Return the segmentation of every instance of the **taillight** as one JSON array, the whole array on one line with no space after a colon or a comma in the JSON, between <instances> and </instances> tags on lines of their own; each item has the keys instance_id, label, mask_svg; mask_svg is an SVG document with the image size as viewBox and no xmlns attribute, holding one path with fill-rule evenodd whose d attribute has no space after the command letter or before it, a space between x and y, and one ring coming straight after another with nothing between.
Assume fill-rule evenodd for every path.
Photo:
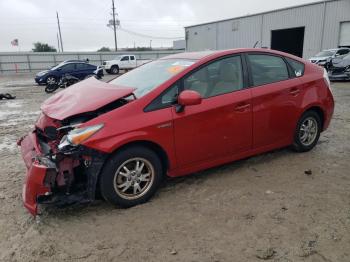
<instances>
[{"instance_id":1,"label":"taillight","mask_svg":"<svg viewBox=\"0 0 350 262\"><path fill-rule=\"evenodd\" d=\"M324 71L323 77L326 84L331 92L332 92L331 85L331 83L329 79L327 70L325 68Z\"/></svg>"}]
</instances>

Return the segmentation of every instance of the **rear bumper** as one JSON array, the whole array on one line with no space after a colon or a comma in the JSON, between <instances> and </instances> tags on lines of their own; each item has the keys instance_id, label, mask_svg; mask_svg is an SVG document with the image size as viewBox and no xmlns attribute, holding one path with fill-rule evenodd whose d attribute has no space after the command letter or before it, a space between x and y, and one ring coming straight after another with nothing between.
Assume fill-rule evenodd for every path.
<instances>
[{"instance_id":1,"label":"rear bumper","mask_svg":"<svg viewBox=\"0 0 350 262\"><path fill-rule=\"evenodd\" d=\"M345 74L329 75L329 79L332 81L335 81L340 80L338 81L345 80L350 80L350 72L349 74L343 73Z\"/></svg>"},{"instance_id":2,"label":"rear bumper","mask_svg":"<svg viewBox=\"0 0 350 262\"><path fill-rule=\"evenodd\" d=\"M33 132L19 140L18 145L22 146L21 147L21 153L27 169L22 192L22 196L24 205L33 216L37 215L38 211L38 206L37 197L50 193L50 189L44 185L44 181L47 173L49 169L52 169L52 166L48 165L49 161L42 161L44 160L41 156L41 152L37 142L36 134Z\"/></svg>"}]
</instances>

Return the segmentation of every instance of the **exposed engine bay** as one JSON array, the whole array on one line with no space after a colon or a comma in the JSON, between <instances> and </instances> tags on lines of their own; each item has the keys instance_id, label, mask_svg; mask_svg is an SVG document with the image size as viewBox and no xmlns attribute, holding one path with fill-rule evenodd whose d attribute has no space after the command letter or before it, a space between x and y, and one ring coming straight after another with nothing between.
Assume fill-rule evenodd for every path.
<instances>
[{"instance_id":1,"label":"exposed engine bay","mask_svg":"<svg viewBox=\"0 0 350 262\"><path fill-rule=\"evenodd\" d=\"M59 206L76 203L90 202L94 200L98 181L98 177L108 154L84 145L87 140L104 127L103 123L84 125L91 120L128 104L136 99L133 88L122 87L100 81L94 78L89 78L59 92L47 99L41 106L41 113L35 124L35 129L20 139L17 144L21 146L21 153L27 168L26 181L23 188L23 201L26 208L35 216L38 212L38 204L47 203L53 203Z\"/></svg>"},{"instance_id":2,"label":"exposed engine bay","mask_svg":"<svg viewBox=\"0 0 350 262\"><path fill-rule=\"evenodd\" d=\"M58 206L63 206L78 203L90 202L94 200L97 187L98 177L107 156L107 154L84 146L79 144L104 126L100 125L84 128L78 127L84 123L101 115L123 106L136 98L133 94L125 97L120 98L101 107L96 110L71 116L61 120L53 119L42 112L38 119L33 134L36 138L41 154L37 154L33 160L39 164L46 167L43 186L49 190L43 195L38 195L36 201L39 204L54 204ZM26 136L17 142L21 144L23 140L29 138Z\"/></svg>"}]
</instances>

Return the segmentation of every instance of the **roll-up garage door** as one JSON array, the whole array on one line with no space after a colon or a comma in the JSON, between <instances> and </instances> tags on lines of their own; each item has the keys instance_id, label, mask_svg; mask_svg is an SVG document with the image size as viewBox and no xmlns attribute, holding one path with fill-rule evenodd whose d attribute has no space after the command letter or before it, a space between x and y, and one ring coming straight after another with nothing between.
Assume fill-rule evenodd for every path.
<instances>
[{"instance_id":1,"label":"roll-up garage door","mask_svg":"<svg viewBox=\"0 0 350 262\"><path fill-rule=\"evenodd\" d=\"M348 22L342 22L340 28L340 33L339 46L350 46L350 21Z\"/></svg>"}]
</instances>

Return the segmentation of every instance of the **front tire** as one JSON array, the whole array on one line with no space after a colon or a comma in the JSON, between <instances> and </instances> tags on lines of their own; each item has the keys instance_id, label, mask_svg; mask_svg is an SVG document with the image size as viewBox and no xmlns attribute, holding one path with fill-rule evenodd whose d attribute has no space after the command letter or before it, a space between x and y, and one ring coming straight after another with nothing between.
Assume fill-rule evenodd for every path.
<instances>
[{"instance_id":1,"label":"front tire","mask_svg":"<svg viewBox=\"0 0 350 262\"><path fill-rule=\"evenodd\" d=\"M57 84L57 82L58 82L56 77L54 76L48 76L46 80L46 84L49 85Z\"/></svg>"},{"instance_id":2,"label":"front tire","mask_svg":"<svg viewBox=\"0 0 350 262\"><path fill-rule=\"evenodd\" d=\"M105 200L113 204L126 208L141 204L149 200L154 194L158 188L163 178L163 170L161 162L159 158L155 152L145 147L137 146L133 146L121 150L121 151L113 155L108 161L102 171L100 179L100 190L102 195Z\"/></svg>"},{"instance_id":3,"label":"front tire","mask_svg":"<svg viewBox=\"0 0 350 262\"><path fill-rule=\"evenodd\" d=\"M322 127L321 122L320 116L314 111L308 111L303 114L298 123L295 133L294 138L293 149L298 152L306 152L312 150L316 145L319 139Z\"/></svg>"},{"instance_id":4,"label":"front tire","mask_svg":"<svg viewBox=\"0 0 350 262\"><path fill-rule=\"evenodd\" d=\"M110 73L113 74L119 74L119 67L117 65L113 65L110 70Z\"/></svg>"}]
</instances>

